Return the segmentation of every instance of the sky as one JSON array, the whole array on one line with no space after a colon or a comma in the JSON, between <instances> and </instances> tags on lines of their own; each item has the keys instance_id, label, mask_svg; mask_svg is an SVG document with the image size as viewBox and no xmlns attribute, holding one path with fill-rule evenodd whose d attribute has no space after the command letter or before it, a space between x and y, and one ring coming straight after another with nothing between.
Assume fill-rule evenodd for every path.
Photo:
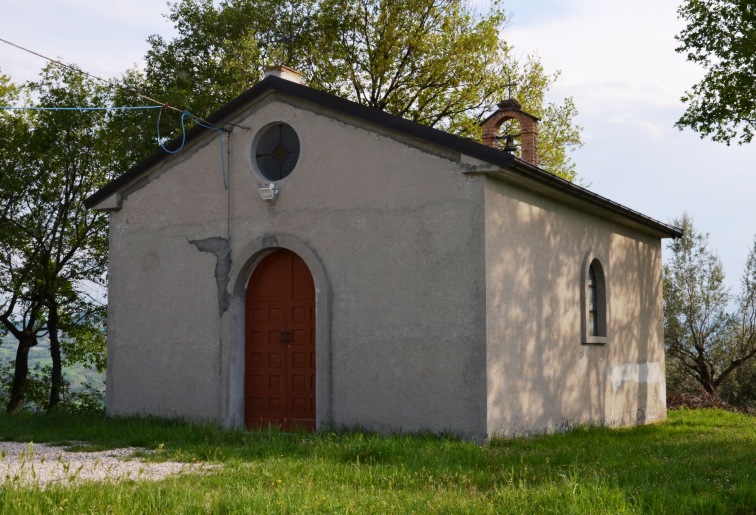
<instances>
[{"instance_id":1,"label":"sky","mask_svg":"<svg viewBox=\"0 0 756 515\"><path fill-rule=\"evenodd\" d=\"M709 233L711 245L721 256L728 283L736 292L744 264L756 234L756 143L746 146L730 146L701 139L690 130L680 131L673 125L685 110L679 97L702 77L704 71L675 52L675 36L683 26L675 15L680 0L503 0L510 19L502 35L513 46L516 56L538 55L547 72L561 72L549 98L556 102L572 96L579 111L577 122L583 129L584 146L572 154L582 183L595 192L668 224L685 211L692 216L698 230ZM146 40L151 33L171 37L173 28L163 15L169 11L166 3L159 0L27 0L3 6L0 37L45 55L76 63L84 70L103 77L116 77L128 68L139 64L148 47ZM35 78L45 61L0 42L0 70L17 82Z\"/></svg>"}]
</instances>

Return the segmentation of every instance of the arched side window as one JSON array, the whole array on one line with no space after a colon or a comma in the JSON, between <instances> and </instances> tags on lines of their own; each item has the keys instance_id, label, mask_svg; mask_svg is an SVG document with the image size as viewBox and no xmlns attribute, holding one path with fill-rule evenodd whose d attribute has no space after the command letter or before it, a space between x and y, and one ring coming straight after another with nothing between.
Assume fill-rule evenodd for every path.
<instances>
[{"instance_id":1,"label":"arched side window","mask_svg":"<svg viewBox=\"0 0 756 515\"><path fill-rule=\"evenodd\" d=\"M608 302L606 271L600 260L590 251L586 256L581 276L582 284L581 305L582 309L581 324L583 344L606 344L608 340L608 326L607 322Z\"/></svg>"}]
</instances>

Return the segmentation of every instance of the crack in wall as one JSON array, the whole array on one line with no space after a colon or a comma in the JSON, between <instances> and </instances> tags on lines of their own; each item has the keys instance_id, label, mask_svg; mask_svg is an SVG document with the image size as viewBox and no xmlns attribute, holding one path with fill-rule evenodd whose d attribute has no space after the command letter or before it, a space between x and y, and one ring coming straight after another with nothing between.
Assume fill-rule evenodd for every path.
<instances>
[{"instance_id":1,"label":"crack in wall","mask_svg":"<svg viewBox=\"0 0 756 515\"><path fill-rule=\"evenodd\" d=\"M227 291L227 287L230 280L231 257L230 256L231 250L228 244L228 240L220 237L211 237L199 240L187 240L192 244L196 246L199 251L211 253L216 256L215 276L217 287L219 314L221 316L227 311L230 305L231 296Z\"/></svg>"}]
</instances>

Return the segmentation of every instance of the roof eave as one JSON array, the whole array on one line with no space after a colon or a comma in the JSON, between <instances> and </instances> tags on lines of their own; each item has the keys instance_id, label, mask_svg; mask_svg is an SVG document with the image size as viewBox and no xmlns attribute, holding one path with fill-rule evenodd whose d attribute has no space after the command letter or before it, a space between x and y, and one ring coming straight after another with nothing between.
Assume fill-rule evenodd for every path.
<instances>
[{"instance_id":1,"label":"roof eave","mask_svg":"<svg viewBox=\"0 0 756 515\"><path fill-rule=\"evenodd\" d=\"M206 117L206 121L215 124L220 124L266 92L270 91L289 95L325 108L351 116L356 116L364 120L417 139L449 149L496 166L499 174L510 171L528 180L530 184L540 185L624 217L662 237L681 237L681 229L665 224L558 177L536 166L515 157L511 154L447 132L436 129L299 84L273 76L269 76ZM96 192L85 200L85 206L90 209L117 193L155 166L173 155L159 148L150 156ZM188 144L211 129L196 125L186 132L185 140ZM181 142L180 136L164 146L177 149Z\"/></svg>"},{"instance_id":2,"label":"roof eave","mask_svg":"<svg viewBox=\"0 0 756 515\"><path fill-rule=\"evenodd\" d=\"M593 206L629 222L633 226L656 237L665 238L679 238L684 233L681 229L662 222L620 204L580 186L561 178L519 158L515 158L508 170L486 170L477 172L511 181L512 177L507 177L508 173L515 173L527 183L539 184L555 192L552 196L563 195L585 204ZM518 181L521 185L524 181Z\"/></svg>"}]
</instances>

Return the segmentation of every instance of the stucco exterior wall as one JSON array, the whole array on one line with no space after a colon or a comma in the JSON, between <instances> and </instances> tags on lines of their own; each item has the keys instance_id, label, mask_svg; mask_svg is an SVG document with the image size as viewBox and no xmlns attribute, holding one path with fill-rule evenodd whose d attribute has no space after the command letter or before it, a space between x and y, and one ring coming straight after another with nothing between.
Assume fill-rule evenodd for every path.
<instances>
[{"instance_id":1,"label":"stucco exterior wall","mask_svg":"<svg viewBox=\"0 0 756 515\"><path fill-rule=\"evenodd\" d=\"M212 254L200 251L189 241L225 231L225 197L218 167L188 166L188 155L173 161L164 172L153 175L145 186L127 196L122 210L113 212L110 221L108 352L106 403L109 414L145 413L169 417L178 416L199 420L216 418L221 397L220 384L220 322L214 274L216 258ZM192 149L193 163L215 163L218 155L212 144ZM208 180L208 171L219 175Z\"/></svg>"},{"instance_id":2,"label":"stucco exterior wall","mask_svg":"<svg viewBox=\"0 0 756 515\"><path fill-rule=\"evenodd\" d=\"M360 426L381 431L450 430L465 437L480 438L486 433L485 302L483 178L460 174L458 157L412 140L399 141L347 119L338 120L307 108L267 97L234 121L250 129L235 128L228 139L229 192L223 189L217 136L210 136L160 165L166 169L149 175L137 188L125 193L122 208L111 217L108 409L110 413L151 413L239 424L243 419L243 293L254 266L271 249L283 246L301 254L314 273L318 302L318 391L318 422L322 425ZM298 133L302 152L294 173L278 183L281 192L275 202L262 201L257 190L264 182L254 169L252 151L254 136L268 124L281 121L290 124ZM218 257L189 241L225 242L230 234L230 267L217 267Z\"/></svg>"},{"instance_id":3,"label":"stucco exterior wall","mask_svg":"<svg viewBox=\"0 0 756 515\"><path fill-rule=\"evenodd\" d=\"M487 426L489 436L523 434L561 429L579 423L621 425L648 422L666 417L661 287L661 243L658 239L581 212L575 209L494 178L487 178L485 191L486 227L485 231L487 302ZM605 345L584 345L581 338L581 271L588 251L600 260L606 274L608 341Z\"/></svg>"},{"instance_id":4,"label":"stucco exterior wall","mask_svg":"<svg viewBox=\"0 0 756 515\"><path fill-rule=\"evenodd\" d=\"M471 439L558 429L580 422L622 424L659 420L666 417L661 296L661 240L485 174L487 164L343 114L338 115L281 93L261 95L232 121L238 124L224 139L229 188L223 189L218 133L207 133L121 191L121 208L111 213L107 409L110 414L140 413L241 425L244 419L245 289L256 264L268 253L283 247L298 253L310 268L316 287L317 349L317 426L358 426L377 431L449 431ZM257 189L268 183L255 168L253 150L256 135L273 122L287 122L299 135L301 153L293 174L277 183L280 193L274 201L262 201ZM608 341L605 345L583 345L581 335L581 272L588 252L600 259L606 274Z\"/></svg>"}]
</instances>

